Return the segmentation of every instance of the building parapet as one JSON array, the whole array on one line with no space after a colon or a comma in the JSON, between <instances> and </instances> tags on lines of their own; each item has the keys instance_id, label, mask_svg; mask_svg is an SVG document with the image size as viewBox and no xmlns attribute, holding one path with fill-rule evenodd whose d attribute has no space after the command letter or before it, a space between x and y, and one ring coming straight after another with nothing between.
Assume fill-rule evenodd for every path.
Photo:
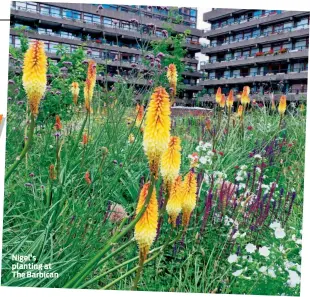
<instances>
[{"instance_id":1,"label":"building parapet","mask_svg":"<svg viewBox=\"0 0 310 297\"><path fill-rule=\"evenodd\" d=\"M292 17L307 15L309 14L309 12L295 11L282 11L281 13L277 14L278 13L263 16L255 17L252 18L239 23L226 25L227 26L216 28L218 29L213 29L205 30L204 33L204 37L208 38L217 36L232 32L233 31L238 31L259 26L261 24L269 24L278 22L286 19L290 19Z\"/></svg>"},{"instance_id":2,"label":"building parapet","mask_svg":"<svg viewBox=\"0 0 310 297\"><path fill-rule=\"evenodd\" d=\"M302 58L308 58L309 52L309 48L303 48L299 49L289 50L285 53L279 53L275 55L272 54L264 56L251 56L241 57L238 59L223 60L218 62L208 63L204 61L200 64L202 70L209 70L218 69L236 66L252 65L276 61L293 59Z\"/></svg>"},{"instance_id":3,"label":"building parapet","mask_svg":"<svg viewBox=\"0 0 310 297\"><path fill-rule=\"evenodd\" d=\"M287 80L296 80L305 79L305 81L308 77L308 72L309 71L306 70L298 72L280 73L268 73L264 75L256 74L257 75L241 76L237 77L233 76L229 77L222 77L218 79L217 78L213 79L209 79L203 80L199 82L199 85L204 86L218 86L222 85L241 84L261 82L273 82Z\"/></svg>"},{"instance_id":4,"label":"building parapet","mask_svg":"<svg viewBox=\"0 0 310 297\"><path fill-rule=\"evenodd\" d=\"M224 43L212 46L210 45L202 48L202 54L209 54L216 53L220 51L225 51L244 47L278 41L296 37L309 36L309 25L302 25L298 26L277 31L278 32L271 32L263 34L253 36L248 38L242 39L241 38Z\"/></svg>"}]
</instances>

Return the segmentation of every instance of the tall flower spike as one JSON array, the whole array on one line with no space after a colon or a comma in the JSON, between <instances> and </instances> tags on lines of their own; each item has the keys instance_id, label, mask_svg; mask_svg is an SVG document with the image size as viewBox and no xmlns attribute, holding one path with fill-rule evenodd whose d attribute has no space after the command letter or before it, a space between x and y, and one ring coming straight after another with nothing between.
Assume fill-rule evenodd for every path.
<instances>
[{"instance_id":1,"label":"tall flower spike","mask_svg":"<svg viewBox=\"0 0 310 297\"><path fill-rule=\"evenodd\" d=\"M249 104L250 102L250 96L249 98L250 91L250 87L246 86L244 86L243 91L241 97L241 104L244 105Z\"/></svg>"},{"instance_id":2,"label":"tall flower spike","mask_svg":"<svg viewBox=\"0 0 310 297\"><path fill-rule=\"evenodd\" d=\"M144 262L147 257L150 248L156 236L157 231L158 219L158 203L156 197L156 191L154 187L148 206L145 211L135 226L134 237L137 242L139 247L141 260ZM144 205L150 188L150 184L148 181L142 188L140 193L138 202L136 210L136 215L138 214Z\"/></svg>"},{"instance_id":3,"label":"tall flower spike","mask_svg":"<svg viewBox=\"0 0 310 297\"><path fill-rule=\"evenodd\" d=\"M239 116L237 117L242 117L243 113L243 106L241 105L239 105L237 115Z\"/></svg>"},{"instance_id":4,"label":"tall flower spike","mask_svg":"<svg viewBox=\"0 0 310 297\"><path fill-rule=\"evenodd\" d=\"M278 111L280 115L283 115L285 113L287 104L286 101L286 96L284 95L283 94L280 98L279 106L278 107Z\"/></svg>"},{"instance_id":5,"label":"tall flower spike","mask_svg":"<svg viewBox=\"0 0 310 297\"><path fill-rule=\"evenodd\" d=\"M167 73L167 77L170 85L170 88L172 89L172 93L174 97L176 94L177 81L178 75L176 67L174 64L170 64L168 67Z\"/></svg>"},{"instance_id":6,"label":"tall flower spike","mask_svg":"<svg viewBox=\"0 0 310 297\"><path fill-rule=\"evenodd\" d=\"M222 94L221 99L219 104L221 108L224 108L226 103L226 99L224 94Z\"/></svg>"},{"instance_id":7,"label":"tall flower spike","mask_svg":"<svg viewBox=\"0 0 310 297\"><path fill-rule=\"evenodd\" d=\"M160 168L161 174L165 183L169 190L171 184L178 175L179 173L181 162L181 143L180 138L176 136L171 136L170 139L167 150L163 153L161 160L161 166Z\"/></svg>"},{"instance_id":8,"label":"tall flower spike","mask_svg":"<svg viewBox=\"0 0 310 297\"><path fill-rule=\"evenodd\" d=\"M230 90L226 103L227 106L230 111L233 105L234 101L234 99L233 90Z\"/></svg>"},{"instance_id":9,"label":"tall flower spike","mask_svg":"<svg viewBox=\"0 0 310 297\"><path fill-rule=\"evenodd\" d=\"M151 172L157 177L159 166L160 159L164 151L167 149L170 137L170 129L171 125L170 112L171 114L170 108L169 95L163 87L157 87L151 97L149 105L147 109L145 123L145 127L143 137L143 144L144 150L148 158Z\"/></svg>"},{"instance_id":10,"label":"tall flower spike","mask_svg":"<svg viewBox=\"0 0 310 297\"><path fill-rule=\"evenodd\" d=\"M78 99L80 88L79 90L79 86L78 82L72 82L71 87L71 92L73 96L73 101L76 106L77 104Z\"/></svg>"},{"instance_id":11,"label":"tall flower spike","mask_svg":"<svg viewBox=\"0 0 310 297\"><path fill-rule=\"evenodd\" d=\"M61 130L62 126L61 121L59 115L56 115L55 124L54 126L57 131Z\"/></svg>"},{"instance_id":12,"label":"tall flower spike","mask_svg":"<svg viewBox=\"0 0 310 297\"><path fill-rule=\"evenodd\" d=\"M169 216L169 223L171 223L175 228L176 226L176 220L182 209L183 193L182 180L181 176L178 176L174 181L172 184L170 193L166 208L167 212Z\"/></svg>"},{"instance_id":13,"label":"tall flower spike","mask_svg":"<svg viewBox=\"0 0 310 297\"><path fill-rule=\"evenodd\" d=\"M218 87L215 99L216 99L216 103L219 104L220 104L221 100L222 100L222 96L221 87Z\"/></svg>"},{"instance_id":14,"label":"tall flower spike","mask_svg":"<svg viewBox=\"0 0 310 297\"><path fill-rule=\"evenodd\" d=\"M26 92L31 112L33 116L37 116L40 102L44 94L46 89L47 79L46 75L47 69L47 58L44 49L44 43L41 41L34 41L30 46L24 56L23 75L22 79L24 88Z\"/></svg>"},{"instance_id":15,"label":"tall flower spike","mask_svg":"<svg viewBox=\"0 0 310 297\"><path fill-rule=\"evenodd\" d=\"M136 107L137 116L135 125L138 127L140 127L141 124L143 119L144 111L144 107L143 105L139 105L139 103Z\"/></svg>"},{"instance_id":16,"label":"tall flower spike","mask_svg":"<svg viewBox=\"0 0 310 297\"><path fill-rule=\"evenodd\" d=\"M96 81L96 64L94 60L90 60L88 64L88 69L87 76L84 89L85 107L86 108L89 113L90 111L90 105L93 97L93 93Z\"/></svg>"},{"instance_id":17,"label":"tall flower spike","mask_svg":"<svg viewBox=\"0 0 310 297\"><path fill-rule=\"evenodd\" d=\"M196 194L197 184L196 175L192 170L185 176L183 184L183 193L182 210L183 214L182 221L184 227L186 228L189 224L190 216L196 205Z\"/></svg>"}]
</instances>

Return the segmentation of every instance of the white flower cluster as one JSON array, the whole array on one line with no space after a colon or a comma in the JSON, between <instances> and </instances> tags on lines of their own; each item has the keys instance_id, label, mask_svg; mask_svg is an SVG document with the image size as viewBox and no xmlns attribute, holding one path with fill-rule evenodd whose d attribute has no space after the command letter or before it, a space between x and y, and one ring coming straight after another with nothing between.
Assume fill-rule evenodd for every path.
<instances>
[{"instance_id":1,"label":"white flower cluster","mask_svg":"<svg viewBox=\"0 0 310 297\"><path fill-rule=\"evenodd\" d=\"M199 163L203 165L211 165L212 163L212 157L214 156L214 152L212 150L212 144L208 142L203 143L205 142L200 141L198 147L197 145L196 150L199 154Z\"/></svg>"},{"instance_id":2,"label":"white flower cluster","mask_svg":"<svg viewBox=\"0 0 310 297\"><path fill-rule=\"evenodd\" d=\"M243 166L240 166L240 170L237 173L236 180L239 181L244 181L247 177L247 168L249 168L245 165L241 165Z\"/></svg>"},{"instance_id":3,"label":"white flower cluster","mask_svg":"<svg viewBox=\"0 0 310 297\"><path fill-rule=\"evenodd\" d=\"M277 221L273 221L275 222L271 223L269 227L274 230L275 237L278 239L281 239L285 237L286 235L286 234L284 230L281 226L281 224Z\"/></svg>"}]
</instances>

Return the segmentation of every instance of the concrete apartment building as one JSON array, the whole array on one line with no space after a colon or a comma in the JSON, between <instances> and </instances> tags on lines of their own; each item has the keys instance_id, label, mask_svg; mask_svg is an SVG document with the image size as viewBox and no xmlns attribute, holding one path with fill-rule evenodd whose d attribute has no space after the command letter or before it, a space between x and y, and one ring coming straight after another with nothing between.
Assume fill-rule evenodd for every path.
<instances>
[{"instance_id":1,"label":"concrete apartment building","mask_svg":"<svg viewBox=\"0 0 310 297\"><path fill-rule=\"evenodd\" d=\"M47 54L53 60L61 59L56 54L58 44L65 45L70 53L82 44L86 45L87 56L95 59L98 63L107 64L108 77L106 78L110 84L116 81L117 73L126 77L130 69L144 67L141 64L143 51L148 51L148 41L165 38L166 31L165 27L170 7L147 6L106 5L74 3L55 3L23 2L14 1L11 5L11 15L10 46L20 47L19 27L26 28L24 33L30 39L38 39L44 41ZM204 88L197 83L202 74L197 70L198 61L195 57L195 53L200 52L202 48L198 41L204 31L196 29L197 21L197 9L190 7L178 8L178 12L182 17L182 22L178 24L173 24L173 30L177 33L182 33L190 28L191 34L183 45L188 50L184 62L186 66L185 72L181 74L184 86L179 96L180 101L187 102ZM142 79L134 80L135 87L142 88L149 84L150 77L146 76ZM99 74L97 80L104 80L103 76Z\"/></svg>"},{"instance_id":2,"label":"concrete apartment building","mask_svg":"<svg viewBox=\"0 0 310 297\"><path fill-rule=\"evenodd\" d=\"M225 9L214 9L203 14L203 21L210 23L211 28L204 33L204 37L209 40L210 44L202 48L202 53L208 56L208 61L200 63L204 78L200 81L200 85L204 87L204 97L210 97L206 94L214 94L219 85L226 94L232 88L239 92L244 85L250 85L252 93L267 94L271 92L287 92L292 100L307 92L309 37L309 12L297 11L269 10Z\"/></svg>"}]
</instances>

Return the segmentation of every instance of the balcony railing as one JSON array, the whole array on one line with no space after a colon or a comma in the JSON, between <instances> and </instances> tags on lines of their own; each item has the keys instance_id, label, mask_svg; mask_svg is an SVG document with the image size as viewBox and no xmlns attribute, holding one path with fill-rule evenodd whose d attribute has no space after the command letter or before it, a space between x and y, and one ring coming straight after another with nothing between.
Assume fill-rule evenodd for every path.
<instances>
[{"instance_id":1,"label":"balcony railing","mask_svg":"<svg viewBox=\"0 0 310 297\"><path fill-rule=\"evenodd\" d=\"M270 56L279 55L301 51L309 48L307 47L309 46L298 46L300 47L295 47L292 49L286 49L286 51L281 53L282 52L276 51L272 53L264 52L263 51L262 55L255 55L257 54L251 55L244 55L242 56L225 58L212 61L202 61L200 62L200 66L202 66L210 64L214 64L223 62L236 61L240 61L249 59L258 58L264 56Z\"/></svg>"},{"instance_id":2,"label":"balcony railing","mask_svg":"<svg viewBox=\"0 0 310 297\"><path fill-rule=\"evenodd\" d=\"M288 74L305 72L308 71L308 67L303 67L299 68L294 68L290 70L286 69L285 69L278 71L273 71L267 70L269 71L257 71L249 72L249 74L245 75L237 74L217 75L213 75L206 79L212 80L229 79L247 77L266 76L281 75Z\"/></svg>"},{"instance_id":3,"label":"balcony railing","mask_svg":"<svg viewBox=\"0 0 310 297\"><path fill-rule=\"evenodd\" d=\"M283 12L274 11L276 12L272 12L264 14L263 14L256 16L250 18L238 19L235 21L228 22L228 21L222 23L222 24L215 27L215 26L210 27L212 28L204 29L204 33L207 33L208 31L215 30L230 26L232 25L245 23L250 22L254 20L260 19L268 16L273 15L281 14Z\"/></svg>"},{"instance_id":4,"label":"balcony railing","mask_svg":"<svg viewBox=\"0 0 310 297\"><path fill-rule=\"evenodd\" d=\"M279 34L291 32L309 28L309 25L307 24L302 24L304 25L299 25L282 29L278 29L270 32L260 33L254 34L250 36L239 38L234 38L231 40L224 42L220 43L218 42L213 44L205 45L202 47L207 48L212 48L220 46L228 45L234 43L242 41L250 40L255 38L259 38L266 37Z\"/></svg>"},{"instance_id":5,"label":"balcony railing","mask_svg":"<svg viewBox=\"0 0 310 297\"><path fill-rule=\"evenodd\" d=\"M12 9L24 11L37 14L50 16L53 17L68 20L79 23L84 24L88 24L96 26L101 28L104 27L108 27L116 29L119 29L127 31L138 32L138 33L154 35L158 37L165 37L156 35L156 32L152 33L152 30L150 26L142 24L135 26L126 27L122 27L122 21L117 20L113 23L105 23L104 21L100 22L89 22L80 18L76 18L72 17L64 16L57 13L54 13L50 11L46 12L47 11L39 11L17 6L19 7L13 7ZM149 28L149 30L145 31L146 28Z\"/></svg>"}]
</instances>

